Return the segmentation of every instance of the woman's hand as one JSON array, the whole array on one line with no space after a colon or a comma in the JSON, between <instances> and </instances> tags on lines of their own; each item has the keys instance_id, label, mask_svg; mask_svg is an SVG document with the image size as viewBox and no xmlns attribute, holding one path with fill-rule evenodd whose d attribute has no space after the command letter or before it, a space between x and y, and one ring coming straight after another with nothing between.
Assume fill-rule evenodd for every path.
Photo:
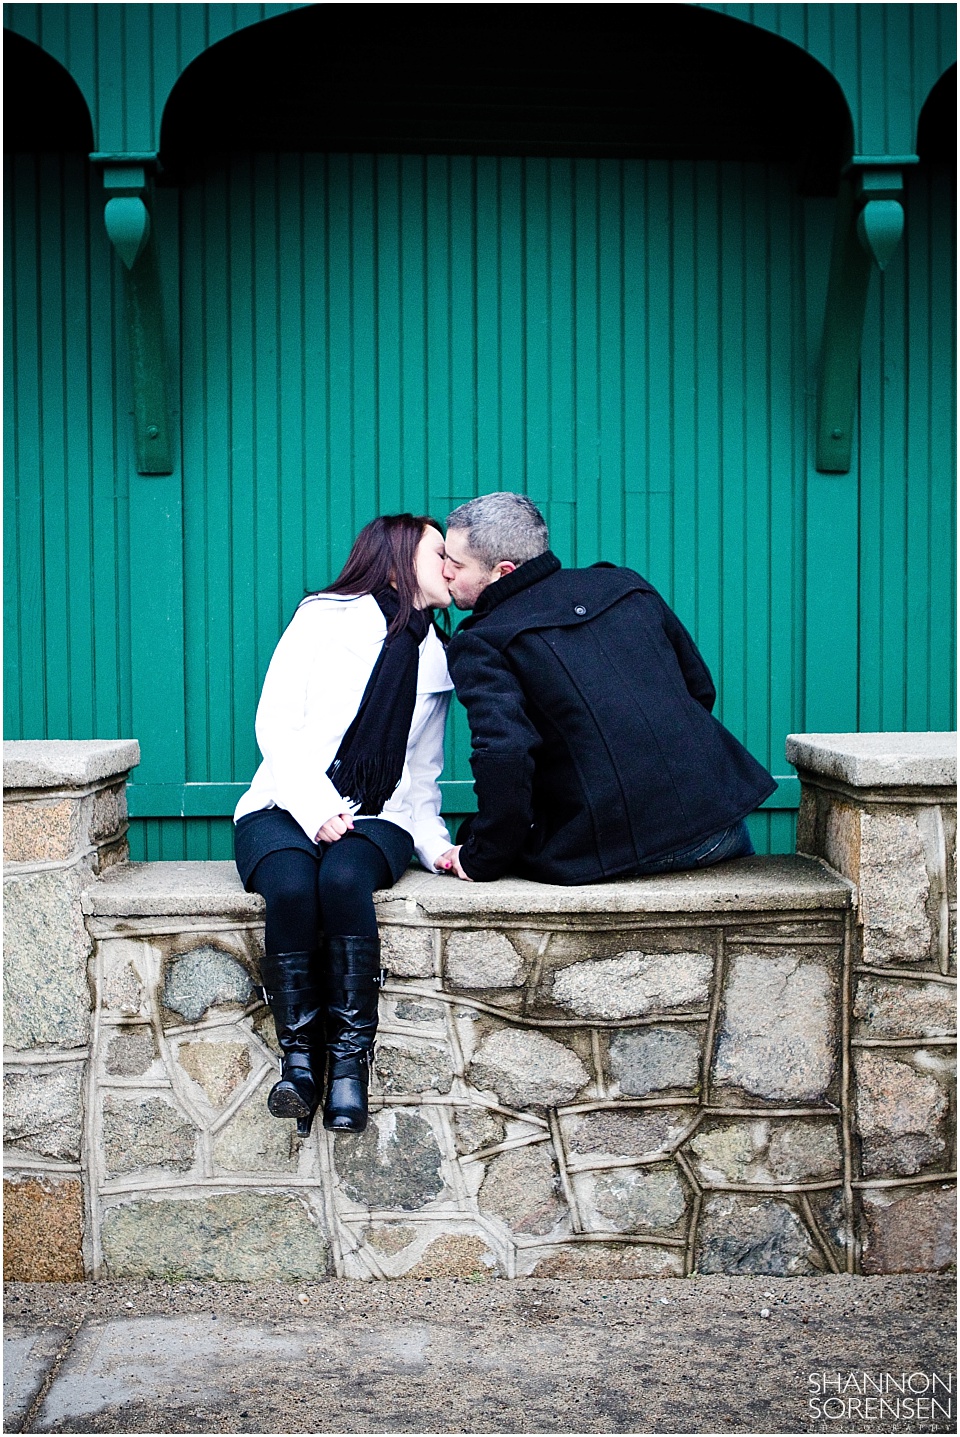
<instances>
[{"instance_id":1,"label":"woman's hand","mask_svg":"<svg viewBox=\"0 0 960 1437\"><path fill-rule=\"evenodd\" d=\"M462 868L459 861L461 846L459 845L446 850L435 861L435 868L440 871L452 873L463 881L473 882Z\"/></svg>"},{"instance_id":2,"label":"woman's hand","mask_svg":"<svg viewBox=\"0 0 960 1437\"><path fill-rule=\"evenodd\" d=\"M343 812L338 816L334 816L329 819L320 827L315 838L315 843L328 842L336 842L345 834L354 828L353 818L349 812Z\"/></svg>"}]
</instances>

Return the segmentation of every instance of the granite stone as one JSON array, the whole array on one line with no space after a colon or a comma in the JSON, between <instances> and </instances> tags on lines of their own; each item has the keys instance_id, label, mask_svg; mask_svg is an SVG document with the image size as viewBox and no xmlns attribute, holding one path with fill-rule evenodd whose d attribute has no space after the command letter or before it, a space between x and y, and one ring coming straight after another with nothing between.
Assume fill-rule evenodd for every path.
<instances>
[{"instance_id":1,"label":"granite stone","mask_svg":"<svg viewBox=\"0 0 960 1437\"><path fill-rule=\"evenodd\" d=\"M767 1154L767 1161L773 1181L787 1183L827 1180L841 1175L842 1163L840 1136L837 1127L831 1123L799 1120L785 1120L773 1124Z\"/></svg>"},{"instance_id":2,"label":"granite stone","mask_svg":"<svg viewBox=\"0 0 960 1437\"><path fill-rule=\"evenodd\" d=\"M398 1021L412 1024L423 1025L435 1024L443 1018L443 1005L431 1002L425 1002L420 1000L399 998L395 1002L395 1016Z\"/></svg>"},{"instance_id":3,"label":"granite stone","mask_svg":"<svg viewBox=\"0 0 960 1437\"><path fill-rule=\"evenodd\" d=\"M365 1131L359 1135L336 1134L334 1140L334 1164L342 1191L354 1202L375 1209L391 1208L411 1211L423 1208L443 1192L444 1182L440 1150L433 1129L427 1120L414 1111L389 1108L373 1114Z\"/></svg>"},{"instance_id":4,"label":"granite stone","mask_svg":"<svg viewBox=\"0 0 960 1437\"><path fill-rule=\"evenodd\" d=\"M92 944L80 914L79 892L86 875L76 869L52 870L8 879L4 885L3 982L5 1046L19 1051L39 1047L72 1048L86 1044L92 1003L86 970Z\"/></svg>"},{"instance_id":5,"label":"granite stone","mask_svg":"<svg viewBox=\"0 0 960 1437\"><path fill-rule=\"evenodd\" d=\"M475 1279L491 1276L497 1266L496 1256L482 1237L476 1235L456 1233L446 1233L436 1238L429 1244L420 1257L403 1275L407 1278L444 1278Z\"/></svg>"},{"instance_id":6,"label":"granite stone","mask_svg":"<svg viewBox=\"0 0 960 1437\"><path fill-rule=\"evenodd\" d=\"M708 1120L690 1141L687 1151L699 1179L707 1188L716 1184L766 1183L773 1184L832 1179L839 1182L841 1163L839 1134L833 1123L815 1120L793 1119L738 1119L724 1121Z\"/></svg>"},{"instance_id":7,"label":"granite stone","mask_svg":"<svg viewBox=\"0 0 960 1437\"><path fill-rule=\"evenodd\" d=\"M3 1181L3 1273L5 1281L30 1282L76 1282L84 1279L82 1251L83 1217L83 1193L79 1179L30 1178Z\"/></svg>"},{"instance_id":8,"label":"granite stone","mask_svg":"<svg viewBox=\"0 0 960 1437\"><path fill-rule=\"evenodd\" d=\"M213 1159L216 1169L225 1172L281 1172L292 1173L297 1170L300 1147L294 1119L279 1119L270 1115L266 1107L267 1097L276 1079L275 1073L263 1082L229 1121L215 1133L213 1144Z\"/></svg>"},{"instance_id":9,"label":"granite stone","mask_svg":"<svg viewBox=\"0 0 960 1437\"><path fill-rule=\"evenodd\" d=\"M81 799L61 798L45 802L5 802L3 809L3 851L5 864L65 861L84 846L81 834Z\"/></svg>"},{"instance_id":10,"label":"granite stone","mask_svg":"<svg viewBox=\"0 0 960 1437\"><path fill-rule=\"evenodd\" d=\"M596 1173L592 1178L592 1197L600 1228L620 1232L654 1232L672 1228L685 1216L686 1196L675 1167L670 1164L633 1169L625 1168Z\"/></svg>"},{"instance_id":11,"label":"granite stone","mask_svg":"<svg viewBox=\"0 0 960 1437\"><path fill-rule=\"evenodd\" d=\"M932 931L927 909L930 887L923 837L915 817L900 811L874 811L866 810L861 820L859 884L863 961L868 964L898 964L924 961L931 955Z\"/></svg>"},{"instance_id":12,"label":"granite stone","mask_svg":"<svg viewBox=\"0 0 960 1437\"><path fill-rule=\"evenodd\" d=\"M946 1092L936 1077L919 1071L909 1063L871 1050L860 1050L855 1053L854 1065L856 1080L856 1121L861 1143L864 1177L912 1175L944 1156L946 1146L942 1125L949 1106Z\"/></svg>"},{"instance_id":13,"label":"granite stone","mask_svg":"<svg viewBox=\"0 0 960 1437\"><path fill-rule=\"evenodd\" d=\"M768 1129L766 1123L741 1121L721 1124L709 1123L699 1129L689 1143L689 1155L699 1179L705 1185L747 1182L751 1168L764 1144Z\"/></svg>"},{"instance_id":14,"label":"granite stone","mask_svg":"<svg viewBox=\"0 0 960 1437\"><path fill-rule=\"evenodd\" d=\"M410 1246L417 1234L415 1228L406 1224L382 1223L369 1226L363 1230L362 1239L377 1252L385 1256L394 1256Z\"/></svg>"},{"instance_id":15,"label":"granite stone","mask_svg":"<svg viewBox=\"0 0 960 1437\"><path fill-rule=\"evenodd\" d=\"M157 1057L155 1041L150 1027L137 1027L117 1029L109 1039L106 1051L105 1068L108 1076L141 1076L146 1073Z\"/></svg>"},{"instance_id":16,"label":"granite stone","mask_svg":"<svg viewBox=\"0 0 960 1437\"><path fill-rule=\"evenodd\" d=\"M717 1193L706 1196L698 1230L696 1269L701 1274L792 1276L812 1275L822 1270L823 1262L804 1226L791 1206L779 1198L731 1193Z\"/></svg>"},{"instance_id":17,"label":"granite stone","mask_svg":"<svg viewBox=\"0 0 960 1437\"><path fill-rule=\"evenodd\" d=\"M862 1253L862 1271L869 1275L876 1274L949 1271L956 1265L956 1187L949 1184L910 1189L867 1189L862 1195L863 1232Z\"/></svg>"},{"instance_id":18,"label":"granite stone","mask_svg":"<svg viewBox=\"0 0 960 1437\"><path fill-rule=\"evenodd\" d=\"M163 1003L166 1008L188 1022L195 1022L202 1018L209 1008L226 1004L245 1005L253 995L253 984L248 972L236 959L219 949L208 945L204 945L170 961L163 984Z\"/></svg>"},{"instance_id":19,"label":"granite stone","mask_svg":"<svg viewBox=\"0 0 960 1437\"><path fill-rule=\"evenodd\" d=\"M683 1258L681 1249L673 1247L659 1247L654 1244L602 1243L597 1242L577 1243L571 1242L557 1247L536 1262L531 1274L539 1278L561 1278L615 1281L648 1278L676 1278L683 1276Z\"/></svg>"},{"instance_id":20,"label":"granite stone","mask_svg":"<svg viewBox=\"0 0 960 1437\"><path fill-rule=\"evenodd\" d=\"M957 1018L956 989L951 985L934 982L908 982L865 975L857 982L853 1014L859 1024L858 1032L865 1037L925 1038L955 1035Z\"/></svg>"},{"instance_id":21,"label":"granite stone","mask_svg":"<svg viewBox=\"0 0 960 1437\"><path fill-rule=\"evenodd\" d=\"M724 997L724 1011L713 1075L717 1084L733 1086L766 1099L786 1101L812 1101L823 1097L834 1075L835 979L827 967L786 950L766 954L741 953L732 959Z\"/></svg>"},{"instance_id":22,"label":"granite stone","mask_svg":"<svg viewBox=\"0 0 960 1437\"><path fill-rule=\"evenodd\" d=\"M252 1070L249 1047L243 1042L213 1038L205 1041L183 1041L177 1047L177 1059L182 1069L203 1091L208 1101L215 1107L223 1106L239 1086L247 1080Z\"/></svg>"},{"instance_id":23,"label":"granite stone","mask_svg":"<svg viewBox=\"0 0 960 1437\"><path fill-rule=\"evenodd\" d=\"M391 976L412 978L433 977L435 973L434 942L433 931L428 928L406 927L395 925L381 925L381 963Z\"/></svg>"},{"instance_id":24,"label":"granite stone","mask_svg":"<svg viewBox=\"0 0 960 1437\"><path fill-rule=\"evenodd\" d=\"M479 1089L492 1089L505 1105L519 1109L532 1105L553 1106L572 1101L589 1080L589 1074L578 1056L571 1048L538 1032L504 1027L494 1031L485 1038L469 1064L470 1081Z\"/></svg>"},{"instance_id":25,"label":"granite stone","mask_svg":"<svg viewBox=\"0 0 960 1437\"><path fill-rule=\"evenodd\" d=\"M104 1098L102 1130L107 1173L112 1177L151 1168L161 1168L172 1171L187 1171L193 1166L197 1134L195 1129L168 1100L159 1096L129 1098L108 1092Z\"/></svg>"},{"instance_id":26,"label":"granite stone","mask_svg":"<svg viewBox=\"0 0 960 1437\"><path fill-rule=\"evenodd\" d=\"M695 1089L700 1081L700 1055L701 1039L699 1033L686 1028L674 1026L651 1027L620 1031L610 1042L609 1057L611 1073L622 1095L637 1097L674 1089Z\"/></svg>"},{"instance_id":27,"label":"granite stone","mask_svg":"<svg viewBox=\"0 0 960 1437\"><path fill-rule=\"evenodd\" d=\"M425 1092L448 1093L455 1075L448 1048L426 1042L404 1041L391 1035L382 1039L377 1045L374 1075L376 1087L385 1095L414 1095Z\"/></svg>"},{"instance_id":28,"label":"granite stone","mask_svg":"<svg viewBox=\"0 0 960 1437\"><path fill-rule=\"evenodd\" d=\"M499 1116L482 1107L459 1107L455 1110L454 1121L454 1135L458 1153L464 1154L482 1150L497 1145L503 1141L505 1134L505 1124Z\"/></svg>"},{"instance_id":29,"label":"granite stone","mask_svg":"<svg viewBox=\"0 0 960 1437\"><path fill-rule=\"evenodd\" d=\"M490 930L464 930L451 933L446 942L444 969L448 984L461 989L480 989L523 986L530 966L504 934Z\"/></svg>"},{"instance_id":30,"label":"granite stone","mask_svg":"<svg viewBox=\"0 0 960 1437\"><path fill-rule=\"evenodd\" d=\"M102 969L101 990L101 1003L104 1010L115 1016L148 1016L147 996L140 969L147 973L158 971L160 960L159 951L148 943L125 939L111 939L98 944Z\"/></svg>"},{"instance_id":31,"label":"granite stone","mask_svg":"<svg viewBox=\"0 0 960 1437\"><path fill-rule=\"evenodd\" d=\"M546 1144L538 1143L509 1150L491 1158L477 1197L481 1210L500 1218L516 1233L543 1235L550 1233L566 1214L566 1207L559 1194L559 1179L552 1156Z\"/></svg>"},{"instance_id":32,"label":"granite stone","mask_svg":"<svg viewBox=\"0 0 960 1437\"><path fill-rule=\"evenodd\" d=\"M292 1193L248 1191L198 1198L143 1199L106 1208L103 1223L103 1252L108 1278L192 1279L227 1282L281 1280L292 1282L319 1280L327 1276L331 1265L328 1243L303 1201Z\"/></svg>"},{"instance_id":33,"label":"granite stone","mask_svg":"<svg viewBox=\"0 0 960 1437\"><path fill-rule=\"evenodd\" d=\"M603 1109L564 1117L562 1121L567 1151L571 1154L589 1154L601 1156L649 1156L672 1149L681 1139L695 1117L692 1108L677 1107L658 1109Z\"/></svg>"},{"instance_id":34,"label":"granite stone","mask_svg":"<svg viewBox=\"0 0 960 1437\"><path fill-rule=\"evenodd\" d=\"M856 804L846 802L835 795L828 795L821 791L804 788L801 803L801 814L798 821L797 846L822 854L830 865L853 881L859 878L862 809ZM806 831L808 814L810 822L810 832Z\"/></svg>"},{"instance_id":35,"label":"granite stone","mask_svg":"<svg viewBox=\"0 0 960 1437\"><path fill-rule=\"evenodd\" d=\"M583 1017L611 1020L708 1006L713 961L710 954L691 952L661 953L629 951L610 958L583 961L557 971L553 979L553 999L556 1004Z\"/></svg>"},{"instance_id":36,"label":"granite stone","mask_svg":"<svg viewBox=\"0 0 960 1437\"><path fill-rule=\"evenodd\" d=\"M83 1067L79 1064L59 1064L46 1070L33 1068L6 1072L3 1083L4 1144L64 1162L79 1162L81 1131L81 1094Z\"/></svg>"},{"instance_id":37,"label":"granite stone","mask_svg":"<svg viewBox=\"0 0 960 1437\"><path fill-rule=\"evenodd\" d=\"M112 837L127 823L128 815L125 783L99 789L93 794L89 833L90 841L99 843Z\"/></svg>"}]
</instances>

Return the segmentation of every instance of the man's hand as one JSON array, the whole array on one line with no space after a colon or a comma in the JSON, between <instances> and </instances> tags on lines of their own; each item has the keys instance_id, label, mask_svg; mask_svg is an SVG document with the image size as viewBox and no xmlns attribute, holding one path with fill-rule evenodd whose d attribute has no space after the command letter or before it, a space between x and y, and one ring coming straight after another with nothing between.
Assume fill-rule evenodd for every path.
<instances>
[{"instance_id":1,"label":"man's hand","mask_svg":"<svg viewBox=\"0 0 960 1437\"><path fill-rule=\"evenodd\" d=\"M336 842L346 833L354 828L353 818L349 812L343 812L338 816L334 816L329 819L320 827L315 838L315 843L326 842Z\"/></svg>"},{"instance_id":2,"label":"man's hand","mask_svg":"<svg viewBox=\"0 0 960 1437\"><path fill-rule=\"evenodd\" d=\"M435 869L450 873L467 882L473 881L462 868L459 861L459 856L461 849L461 844L447 850L435 860Z\"/></svg>"}]
</instances>

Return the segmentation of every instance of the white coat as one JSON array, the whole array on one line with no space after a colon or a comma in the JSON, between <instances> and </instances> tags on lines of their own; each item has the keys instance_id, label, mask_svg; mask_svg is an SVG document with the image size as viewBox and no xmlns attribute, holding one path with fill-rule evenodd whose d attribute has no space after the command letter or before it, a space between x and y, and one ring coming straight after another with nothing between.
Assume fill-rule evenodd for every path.
<instances>
[{"instance_id":1,"label":"white coat","mask_svg":"<svg viewBox=\"0 0 960 1437\"><path fill-rule=\"evenodd\" d=\"M326 774L353 719L386 635L386 621L372 594L353 598L325 595L303 601L280 639L266 674L256 717L256 738L264 759L235 811L234 821L254 811L274 806L287 809L312 841L326 820L348 810L359 816L355 807L348 806ZM440 814L441 799L437 779L442 769L444 729L452 688L443 645L431 626L420 647L416 701L400 783L379 816L410 832L419 861L430 871L436 858L452 844Z\"/></svg>"}]
</instances>

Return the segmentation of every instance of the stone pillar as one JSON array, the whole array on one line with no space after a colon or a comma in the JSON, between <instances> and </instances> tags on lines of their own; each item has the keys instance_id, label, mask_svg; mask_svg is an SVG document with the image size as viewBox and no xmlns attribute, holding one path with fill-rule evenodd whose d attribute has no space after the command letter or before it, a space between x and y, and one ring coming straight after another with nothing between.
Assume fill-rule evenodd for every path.
<instances>
[{"instance_id":1,"label":"stone pillar","mask_svg":"<svg viewBox=\"0 0 960 1437\"><path fill-rule=\"evenodd\" d=\"M125 777L139 761L139 744L129 741L24 741L4 743L4 1140L5 1146L4 1277L12 1280L75 1280L84 1276L83 1246L82 1125L93 1003L87 974L92 944L81 913L80 894L92 877L128 857Z\"/></svg>"},{"instance_id":2,"label":"stone pillar","mask_svg":"<svg viewBox=\"0 0 960 1437\"><path fill-rule=\"evenodd\" d=\"M850 990L845 1003L845 1049L851 1089L852 1137L862 1271L869 1273L942 1270L955 1259L955 1167L954 1150L956 1001L956 735L951 733L798 734L787 738L786 755L798 770L803 790L797 837L798 851L822 858L856 885L856 940Z\"/></svg>"},{"instance_id":3,"label":"stone pillar","mask_svg":"<svg viewBox=\"0 0 960 1437\"><path fill-rule=\"evenodd\" d=\"M941 974L955 973L956 849L956 734L946 733L797 734L787 738L786 756L796 767L803 787L796 851L822 858L857 885L862 961L868 965L933 969Z\"/></svg>"}]
</instances>

